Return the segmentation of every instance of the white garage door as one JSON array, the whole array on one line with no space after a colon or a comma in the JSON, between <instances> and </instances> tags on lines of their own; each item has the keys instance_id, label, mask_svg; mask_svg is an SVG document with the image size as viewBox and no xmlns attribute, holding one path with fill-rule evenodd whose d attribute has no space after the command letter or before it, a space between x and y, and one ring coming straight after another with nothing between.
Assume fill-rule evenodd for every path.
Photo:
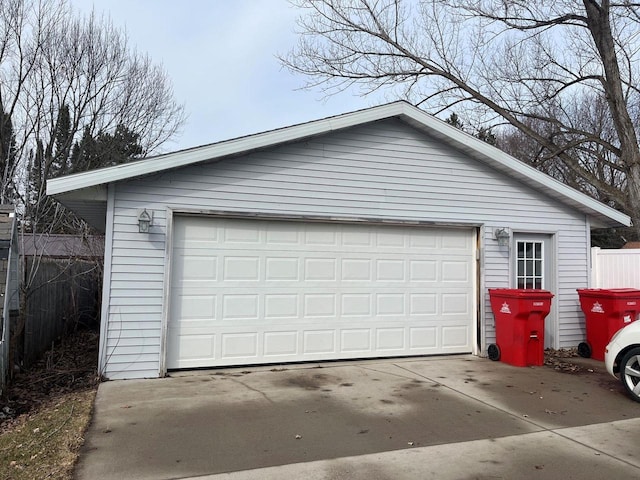
<instances>
[{"instance_id":1,"label":"white garage door","mask_svg":"<svg viewBox=\"0 0 640 480\"><path fill-rule=\"evenodd\" d=\"M457 229L225 219L179 215L174 221L170 309L167 333L167 368L182 368L335 359L472 352L474 305L474 231L469 229Z\"/></svg>"}]
</instances>

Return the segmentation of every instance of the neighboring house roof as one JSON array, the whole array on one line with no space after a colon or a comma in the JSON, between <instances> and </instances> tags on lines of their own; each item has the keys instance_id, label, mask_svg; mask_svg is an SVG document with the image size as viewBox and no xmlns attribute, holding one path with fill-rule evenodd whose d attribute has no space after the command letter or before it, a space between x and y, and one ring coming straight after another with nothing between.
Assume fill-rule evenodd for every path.
<instances>
[{"instance_id":1,"label":"neighboring house roof","mask_svg":"<svg viewBox=\"0 0 640 480\"><path fill-rule=\"evenodd\" d=\"M13 223L15 218L14 207L10 205L0 205L0 240L11 240L13 233Z\"/></svg>"},{"instance_id":2,"label":"neighboring house roof","mask_svg":"<svg viewBox=\"0 0 640 480\"><path fill-rule=\"evenodd\" d=\"M630 241L632 242L628 242L621 248L626 249L636 249L640 248L640 242L636 241Z\"/></svg>"},{"instance_id":3,"label":"neighboring house roof","mask_svg":"<svg viewBox=\"0 0 640 480\"><path fill-rule=\"evenodd\" d=\"M25 256L37 256L59 258L101 258L104 254L104 236L89 236L70 235L54 234L30 234L26 233L23 237L22 251Z\"/></svg>"},{"instance_id":4,"label":"neighboring house roof","mask_svg":"<svg viewBox=\"0 0 640 480\"><path fill-rule=\"evenodd\" d=\"M589 216L595 226L628 226L632 223L628 216L560 182L479 139L460 130L434 117L404 101L399 101L375 107L239 138L148 158L129 163L47 180L47 194L53 196L99 229L104 229L107 198L106 184L136 178L203 162L213 161L258 150L368 123L395 117L488 165Z\"/></svg>"}]
</instances>

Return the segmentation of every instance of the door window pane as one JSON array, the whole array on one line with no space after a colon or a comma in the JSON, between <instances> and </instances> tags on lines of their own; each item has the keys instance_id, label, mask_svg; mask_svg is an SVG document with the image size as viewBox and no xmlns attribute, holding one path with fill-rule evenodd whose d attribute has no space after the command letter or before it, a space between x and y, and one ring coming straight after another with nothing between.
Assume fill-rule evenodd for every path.
<instances>
[{"instance_id":1,"label":"door window pane","mask_svg":"<svg viewBox=\"0 0 640 480\"><path fill-rule=\"evenodd\" d=\"M522 289L540 289L544 288L543 267L543 242L517 241L517 288Z\"/></svg>"}]
</instances>

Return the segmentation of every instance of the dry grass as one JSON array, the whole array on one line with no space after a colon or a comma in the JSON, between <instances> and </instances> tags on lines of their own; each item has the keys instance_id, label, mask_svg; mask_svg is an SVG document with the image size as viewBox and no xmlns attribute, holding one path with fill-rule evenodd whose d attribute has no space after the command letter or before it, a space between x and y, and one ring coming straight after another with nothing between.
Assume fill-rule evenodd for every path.
<instances>
[{"instance_id":1,"label":"dry grass","mask_svg":"<svg viewBox=\"0 0 640 480\"><path fill-rule=\"evenodd\" d=\"M95 394L95 389L82 392L66 394L52 402L40 406L36 411L21 416L16 419L12 428L4 432L0 437L0 478L10 480L34 480L45 479L68 480L73 479L73 470L80 448L84 441L84 434L89 423Z\"/></svg>"},{"instance_id":2,"label":"dry grass","mask_svg":"<svg viewBox=\"0 0 640 480\"><path fill-rule=\"evenodd\" d=\"M3 409L14 413L14 417L0 423L0 480L38 480L43 479L72 480L74 467L84 440L84 435L91 418L93 404L98 385L96 372L97 350L97 333L80 332L66 338L43 356L42 360L32 368L17 375L0 404Z\"/></svg>"}]
</instances>

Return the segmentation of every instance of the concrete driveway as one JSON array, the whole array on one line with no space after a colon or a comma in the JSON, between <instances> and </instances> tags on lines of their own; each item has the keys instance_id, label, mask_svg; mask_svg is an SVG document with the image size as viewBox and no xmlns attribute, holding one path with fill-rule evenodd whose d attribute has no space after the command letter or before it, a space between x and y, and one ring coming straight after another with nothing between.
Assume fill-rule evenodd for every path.
<instances>
[{"instance_id":1,"label":"concrete driveway","mask_svg":"<svg viewBox=\"0 0 640 480\"><path fill-rule=\"evenodd\" d=\"M472 479L526 478L565 479L640 478L640 405L625 397L619 382L607 375L601 362L579 359L585 369L579 374L561 373L547 367L521 368L470 356L331 363L298 366L213 370L181 373L165 379L107 382L100 385L93 419L76 472L77 480L168 479L200 478L205 479L399 479L403 478Z\"/></svg>"}]
</instances>

